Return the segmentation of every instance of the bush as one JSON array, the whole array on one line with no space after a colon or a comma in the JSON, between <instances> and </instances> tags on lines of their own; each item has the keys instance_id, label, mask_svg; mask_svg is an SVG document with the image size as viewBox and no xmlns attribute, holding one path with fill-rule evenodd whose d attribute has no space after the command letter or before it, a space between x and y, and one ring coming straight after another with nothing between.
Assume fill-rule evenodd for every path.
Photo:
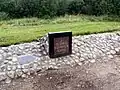
<instances>
[{"instance_id":1,"label":"bush","mask_svg":"<svg viewBox=\"0 0 120 90\"><path fill-rule=\"evenodd\" d=\"M68 7L68 13L71 14L76 14L76 15L81 13L81 9L84 5L84 1L82 0L75 0L71 1Z\"/></svg>"},{"instance_id":2,"label":"bush","mask_svg":"<svg viewBox=\"0 0 120 90\"><path fill-rule=\"evenodd\" d=\"M96 16L103 15L115 15L120 16L120 1L118 0L0 0L0 12L6 12L9 17L14 18L31 17L48 18L50 18L58 16L63 16L67 14L79 14L96 15Z\"/></svg>"},{"instance_id":3,"label":"bush","mask_svg":"<svg viewBox=\"0 0 120 90\"><path fill-rule=\"evenodd\" d=\"M0 12L0 20L5 20L9 19L8 14L4 12Z\"/></svg>"}]
</instances>

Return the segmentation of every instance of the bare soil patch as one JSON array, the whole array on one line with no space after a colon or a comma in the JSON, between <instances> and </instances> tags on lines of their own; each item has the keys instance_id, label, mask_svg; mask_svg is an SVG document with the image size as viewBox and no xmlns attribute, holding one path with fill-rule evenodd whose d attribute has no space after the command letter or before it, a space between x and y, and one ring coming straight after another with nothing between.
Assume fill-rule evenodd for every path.
<instances>
[{"instance_id":1,"label":"bare soil patch","mask_svg":"<svg viewBox=\"0 0 120 90\"><path fill-rule=\"evenodd\" d=\"M81 66L77 65L73 67L68 66L58 70L47 70L43 72L38 72L38 74L31 75L29 78L23 79L20 78L15 80L11 83L9 84L5 84L1 82L0 83L0 90L120 90L120 78L119 67L120 61L119 63L120 58L118 57L115 58L115 59L99 61L99 59L97 62L93 63L91 63L84 65Z\"/></svg>"}]
</instances>

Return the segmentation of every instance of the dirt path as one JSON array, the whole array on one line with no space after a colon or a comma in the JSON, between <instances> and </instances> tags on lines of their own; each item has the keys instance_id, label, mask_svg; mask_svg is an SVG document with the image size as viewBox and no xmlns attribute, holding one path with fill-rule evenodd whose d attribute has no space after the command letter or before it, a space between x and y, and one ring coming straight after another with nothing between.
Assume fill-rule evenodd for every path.
<instances>
[{"instance_id":1,"label":"dirt path","mask_svg":"<svg viewBox=\"0 0 120 90\"><path fill-rule=\"evenodd\" d=\"M63 68L59 70L48 70L44 72L38 72L38 74L37 75L33 75L26 79L22 79L20 78L16 80L15 80L10 84L2 84L4 83L0 82L0 90L120 90L120 57L118 56L113 59L109 60L103 60L105 59L99 60L98 60L94 63L90 63L81 66L77 65L73 67L68 66Z\"/></svg>"}]
</instances>

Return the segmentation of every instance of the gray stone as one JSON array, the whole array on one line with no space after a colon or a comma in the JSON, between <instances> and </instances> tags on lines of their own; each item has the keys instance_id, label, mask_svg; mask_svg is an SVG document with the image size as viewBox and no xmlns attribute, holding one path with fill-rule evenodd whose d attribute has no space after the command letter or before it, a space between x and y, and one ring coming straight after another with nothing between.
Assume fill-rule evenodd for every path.
<instances>
[{"instance_id":1,"label":"gray stone","mask_svg":"<svg viewBox=\"0 0 120 90\"><path fill-rule=\"evenodd\" d=\"M112 58L111 59L115 57L112 55L108 55L108 58Z\"/></svg>"},{"instance_id":2,"label":"gray stone","mask_svg":"<svg viewBox=\"0 0 120 90\"><path fill-rule=\"evenodd\" d=\"M14 78L15 76L15 71L9 71L5 73L7 74L6 75L10 78Z\"/></svg>"},{"instance_id":3,"label":"gray stone","mask_svg":"<svg viewBox=\"0 0 120 90\"><path fill-rule=\"evenodd\" d=\"M7 78L5 72L0 72L0 81L6 80Z\"/></svg>"},{"instance_id":4,"label":"gray stone","mask_svg":"<svg viewBox=\"0 0 120 90\"><path fill-rule=\"evenodd\" d=\"M16 75L20 77L20 75L21 77L23 73L22 70L18 70L20 69L16 70Z\"/></svg>"},{"instance_id":5,"label":"gray stone","mask_svg":"<svg viewBox=\"0 0 120 90\"><path fill-rule=\"evenodd\" d=\"M95 60L94 59L89 61L92 63L95 63Z\"/></svg>"},{"instance_id":6,"label":"gray stone","mask_svg":"<svg viewBox=\"0 0 120 90\"><path fill-rule=\"evenodd\" d=\"M23 64L27 64L34 61L34 59L35 61L37 57L30 55L21 55L23 56L19 56L18 59L19 63L23 65Z\"/></svg>"},{"instance_id":7,"label":"gray stone","mask_svg":"<svg viewBox=\"0 0 120 90\"><path fill-rule=\"evenodd\" d=\"M13 55L12 60L13 62L17 62L18 60L17 55Z\"/></svg>"},{"instance_id":8,"label":"gray stone","mask_svg":"<svg viewBox=\"0 0 120 90\"><path fill-rule=\"evenodd\" d=\"M11 80L8 76L7 79L6 78L5 83L9 84L10 82L11 84Z\"/></svg>"},{"instance_id":9,"label":"gray stone","mask_svg":"<svg viewBox=\"0 0 120 90\"><path fill-rule=\"evenodd\" d=\"M20 77L25 78L28 76L26 74L21 74L23 75Z\"/></svg>"},{"instance_id":10,"label":"gray stone","mask_svg":"<svg viewBox=\"0 0 120 90\"><path fill-rule=\"evenodd\" d=\"M112 54L116 54L117 53L113 50L110 50L111 55Z\"/></svg>"}]
</instances>

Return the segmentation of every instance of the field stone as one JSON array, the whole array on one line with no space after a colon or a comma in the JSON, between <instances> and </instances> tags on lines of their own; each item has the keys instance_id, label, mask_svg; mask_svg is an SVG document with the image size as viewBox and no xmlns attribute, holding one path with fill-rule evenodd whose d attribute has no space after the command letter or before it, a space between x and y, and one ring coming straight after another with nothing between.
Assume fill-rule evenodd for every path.
<instances>
[{"instance_id":1,"label":"field stone","mask_svg":"<svg viewBox=\"0 0 120 90\"><path fill-rule=\"evenodd\" d=\"M113 50L110 50L111 54L115 54L117 53Z\"/></svg>"},{"instance_id":2,"label":"field stone","mask_svg":"<svg viewBox=\"0 0 120 90\"><path fill-rule=\"evenodd\" d=\"M15 71L9 71L5 73L7 74L6 75L11 78L14 78L15 76Z\"/></svg>"},{"instance_id":3,"label":"field stone","mask_svg":"<svg viewBox=\"0 0 120 90\"><path fill-rule=\"evenodd\" d=\"M9 84L9 82L10 84L12 80L8 77L7 78L5 81L5 83Z\"/></svg>"},{"instance_id":4,"label":"field stone","mask_svg":"<svg viewBox=\"0 0 120 90\"><path fill-rule=\"evenodd\" d=\"M30 55L21 55L23 56L18 56L18 58L19 64L24 65L22 64L27 64L31 62L32 62L37 59L37 57Z\"/></svg>"},{"instance_id":5,"label":"field stone","mask_svg":"<svg viewBox=\"0 0 120 90\"><path fill-rule=\"evenodd\" d=\"M94 59L89 61L92 63L95 63L95 60Z\"/></svg>"},{"instance_id":6,"label":"field stone","mask_svg":"<svg viewBox=\"0 0 120 90\"><path fill-rule=\"evenodd\" d=\"M0 81L6 80L7 76L6 78L5 72L1 72L0 75Z\"/></svg>"},{"instance_id":7,"label":"field stone","mask_svg":"<svg viewBox=\"0 0 120 90\"><path fill-rule=\"evenodd\" d=\"M17 71L16 69L16 75L18 76L22 76L23 73L22 70L18 69Z\"/></svg>"}]
</instances>

